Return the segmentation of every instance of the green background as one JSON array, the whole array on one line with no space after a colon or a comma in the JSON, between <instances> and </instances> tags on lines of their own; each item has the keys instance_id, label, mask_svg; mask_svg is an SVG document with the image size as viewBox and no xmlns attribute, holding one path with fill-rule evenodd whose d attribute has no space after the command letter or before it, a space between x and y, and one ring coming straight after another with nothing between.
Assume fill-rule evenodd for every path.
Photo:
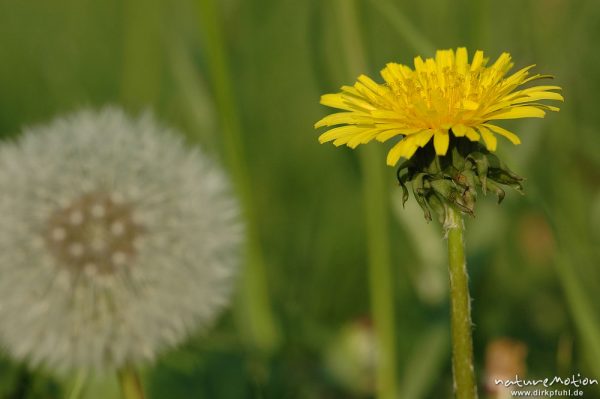
<instances>
[{"instance_id":1,"label":"green background","mask_svg":"<svg viewBox=\"0 0 600 399\"><path fill-rule=\"evenodd\" d=\"M314 123L329 111L319 104L319 97L355 80L354 66L362 64L372 78L388 62L411 63L414 55L431 56L436 48L483 49L492 60L505 51L512 53L516 69L537 63L536 72L554 74L566 100L558 114L552 113L544 120L525 120L503 124L519 134L524 144L516 147L502 139L497 153L518 173L527 178L524 197L511 190L501 207L491 197L479 199L476 218L467 220L467 248L473 303L475 358L480 383L485 377L485 352L491 341L506 336L526 345L528 377L580 374L600 379L600 135L600 72L600 4L595 0L428 0L424 1L356 0L357 24L350 26L339 5L347 0L218 0L218 20L202 14L207 1L167 0L0 0L0 134L6 138L17 135L21 128L86 106L121 105L134 114L148 108L230 168L232 163L224 130L240 127L241 141L237 158L245 171L243 178L252 201L272 309L281 338L268 353L248 346L233 310L225 314L210 333L192 338L142 372L149 398L370 398L369 360L360 356L361 344L370 349L369 297L363 189L370 186L361 173L360 151L318 144ZM447 398L452 391L445 245L438 222L426 223L412 198L403 211L393 168L385 169L395 300L398 376L402 398ZM77 378L56 378L47 370L30 370L0 356L0 398L63 398ZM109 398L118 396L113 375L88 378L82 396L86 398ZM222 32L226 63L219 63L219 44L211 34L211 25ZM600 397L598 387L585 389L586 398Z\"/></svg>"}]
</instances>

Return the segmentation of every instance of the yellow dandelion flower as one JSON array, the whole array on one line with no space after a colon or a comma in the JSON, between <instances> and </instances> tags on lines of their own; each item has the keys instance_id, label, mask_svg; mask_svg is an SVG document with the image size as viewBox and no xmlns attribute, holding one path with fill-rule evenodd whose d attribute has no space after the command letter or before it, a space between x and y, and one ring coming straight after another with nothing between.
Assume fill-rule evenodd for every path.
<instances>
[{"instance_id":1,"label":"yellow dandelion flower","mask_svg":"<svg viewBox=\"0 0 600 399\"><path fill-rule=\"evenodd\" d=\"M401 135L400 140L392 147L387 156L387 165L394 166L401 157L408 159L432 140L436 155L446 155L451 135L458 137L465 137L474 142L482 140L489 151L495 151L497 146L496 134L503 136L514 144L521 144L517 135L491 122L500 120L535 117L544 118L546 111L558 111L558 107L542 104L538 100L554 100L563 101L559 86L539 86L517 89L530 82L552 76L528 73L533 65L524 68L509 76L505 76L513 66L509 53L504 53L489 67L482 51L477 51L469 64L466 48L438 50L435 57L424 60L420 57L414 58L414 69L402 64L390 63L380 72L385 83L379 84L362 74L353 86L343 86L340 93L323 95L320 103L343 111L326 116L315 124L315 128L335 126L318 137L321 143L332 141L337 146L345 144L353 149L374 139L383 142Z\"/></svg>"}]
</instances>

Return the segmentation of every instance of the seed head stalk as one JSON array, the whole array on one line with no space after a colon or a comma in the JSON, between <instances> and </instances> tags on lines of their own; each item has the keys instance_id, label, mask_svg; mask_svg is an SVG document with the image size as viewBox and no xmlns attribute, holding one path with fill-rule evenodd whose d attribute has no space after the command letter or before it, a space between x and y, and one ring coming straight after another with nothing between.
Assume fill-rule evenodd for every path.
<instances>
[{"instance_id":1,"label":"seed head stalk","mask_svg":"<svg viewBox=\"0 0 600 399\"><path fill-rule=\"evenodd\" d=\"M143 399L145 398L140 378L138 372L134 369L130 367L124 367L118 372L118 376L122 394L123 399Z\"/></svg>"},{"instance_id":2,"label":"seed head stalk","mask_svg":"<svg viewBox=\"0 0 600 399\"><path fill-rule=\"evenodd\" d=\"M457 399L477 399L477 394L473 363L472 325L471 319L470 298L468 284L468 278L464 250L464 241L463 237L464 225L462 217L458 211L449 207L448 216L444 226L447 232L449 263L451 308L452 350L452 360L455 395Z\"/></svg>"}]
</instances>

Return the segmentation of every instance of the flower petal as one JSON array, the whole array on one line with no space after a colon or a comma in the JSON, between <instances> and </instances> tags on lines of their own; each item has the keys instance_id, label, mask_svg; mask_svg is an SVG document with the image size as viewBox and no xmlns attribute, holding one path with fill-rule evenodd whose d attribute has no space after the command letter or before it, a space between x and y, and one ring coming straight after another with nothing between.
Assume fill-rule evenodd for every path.
<instances>
[{"instance_id":1,"label":"flower petal","mask_svg":"<svg viewBox=\"0 0 600 399\"><path fill-rule=\"evenodd\" d=\"M371 112L371 116L374 118L381 119L394 120L398 120L401 115L394 111L383 109L378 109Z\"/></svg>"},{"instance_id":2,"label":"flower petal","mask_svg":"<svg viewBox=\"0 0 600 399\"><path fill-rule=\"evenodd\" d=\"M477 50L473 58L471 65L471 71L473 72L479 69L482 65L484 60L483 55L483 51L479 50Z\"/></svg>"},{"instance_id":3,"label":"flower petal","mask_svg":"<svg viewBox=\"0 0 600 399\"><path fill-rule=\"evenodd\" d=\"M483 126L487 127L488 128L494 132L503 136L516 145L520 144L521 142L518 136L515 134L505 129L495 125L491 124L484 124Z\"/></svg>"},{"instance_id":4,"label":"flower petal","mask_svg":"<svg viewBox=\"0 0 600 399\"><path fill-rule=\"evenodd\" d=\"M347 146L354 149L361 144L365 144L372 140L378 134L379 130L377 129L369 129L350 138L347 143Z\"/></svg>"},{"instance_id":5,"label":"flower petal","mask_svg":"<svg viewBox=\"0 0 600 399\"><path fill-rule=\"evenodd\" d=\"M456 54L456 61L455 59L456 67L457 71L461 74L465 72L468 64L468 53L466 48L465 47L461 47L457 49Z\"/></svg>"},{"instance_id":6,"label":"flower petal","mask_svg":"<svg viewBox=\"0 0 600 399\"><path fill-rule=\"evenodd\" d=\"M355 125L346 125L344 126L336 127L324 133L319 136L319 141L321 144L330 141L338 139L345 136L358 134L367 129L363 127L359 127Z\"/></svg>"},{"instance_id":7,"label":"flower petal","mask_svg":"<svg viewBox=\"0 0 600 399\"><path fill-rule=\"evenodd\" d=\"M401 134L404 135L409 135L414 134L422 130L423 129L417 128L413 129L395 129L384 131L378 134L376 138L378 141L383 142L391 138Z\"/></svg>"},{"instance_id":8,"label":"flower petal","mask_svg":"<svg viewBox=\"0 0 600 399\"><path fill-rule=\"evenodd\" d=\"M537 107L531 106L522 106L520 107L513 107L500 110L484 116L485 120L511 119L527 118L531 117L542 118L545 116L545 112Z\"/></svg>"},{"instance_id":9,"label":"flower petal","mask_svg":"<svg viewBox=\"0 0 600 399\"><path fill-rule=\"evenodd\" d=\"M356 124L356 120L352 117L360 115L354 112L337 112L339 113L334 113L326 116L317 122L314 126L316 128L327 126L337 125L346 123L347 124Z\"/></svg>"},{"instance_id":10,"label":"flower petal","mask_svg":"<svg viewBox=\"0 0 600 399\"><path fill-rule=\"evenodd\" d=\"M426 72L426 69L425 64L423 60L420 56L418 56L414 58L414 61L415 71L419 73Z\"/></svg>"},{"instance_id":11,"label":"flower petal","mask_svg":"<svg viewBox=\"0 0 600 399\"><path fill-rule=\"evenodd\" d=\"M334 94L326 94L321 96L320 103L329 107L341 109L351 111L352 107L345 102L341 93Z\"/></svg>"},{"instance_id":12,"label":"flower petal","mask_svg":"<svg viewBox=\"0 0 600 399\"><path fill-rule=\"evenodd\" d=\"M419 133L415 135L415 142L419 147L423 147L429 142L431 138L434 134L434 131L429 129L429 130L424 131Z\"/></svg>"},{"instance_id":13,"label":"flower petal","mask_svg":"<svg viewBox=\"0 0 600 399\"><path fill-rule=\"evenodd\" d=\"M493 64L491 68L493 68L499 71L504 72L510 69L511 63L511 56L507 52L503 52L499 57L495 63Z\"/></svg>"},{"instance_id":14,"label":"flower petal","mask_svg":"<svg viewBox=\"0 0 600 399\"><path fill-rule=\"evenodd\" d=\"M386 162L388 166L393 166L397 163L401 156L406 146L406 140L401 140L392 147L388 153Z\"/></svg>"},{"instance_id":15,"label":"flower petal","mask_svg":"<svg viewBox=\"0 0 600 399\"><path fill-rule=\"evenodd\" d=\"M495 136L490 131L490 130L483 126L478 126L478 129L482 137L487 149L490 151L496 151L497 147L497 140Z\"/></svg>"},{"instance_id":16,"label":"flower petal","mask_svg":"<svg viewBox=\"0 0 600 399\"><path fill-rule=\"evenodd\" d=\"M434 132L434 145L435 151L437 155L445 155L448 149L449 143L449 135L447 130L439 130Z\"/></svg>"},{"instance_id":17,"label":"flower petal","mask_svg":"<svg viewBox=\"0 0 600 399\"><path fill-rule=\"evenodd\" d=\"M511 104L516 104L529 102L533 102L539 100L549 100L564 101L564 97L561 94L553 92L533 92L523 97L520 97L510 101Z\"/></svg>"},{"instance_id":18,"label":"flower petal","mask_svg":"<svg viewBox=\"0 0 600 399\"><path fill-rule=\"evenodd\" d=\"M451 130L456 137L461 137L465 136L467 129L464 125L460 124L458 124L453 126L452 126Z\"/></svg>"},{"instance_id":19,"label":"flower petal","mask_svg":"<svg viewBox=\"0 0 600 399\"><path fill-rule=\"evenodd\" d=\"M388 153L386 163L390 166L394 166L402 156L408 159L414 154L418 147L414 142L414 138L411 137L403 139L393 146L391 150Z\"/></svg>"},{"instance_id":20,"label":"flower petal","mask_svg":"<svg viewBox=\"0 0 600 399\"><path fill-rule=\"evenodd\" d=\"M476 131L476 130L470 127L466 127L466 133L465 133L467 138L472 141L475 142L479 141L480 137L480 136Z\"/></svg>"}]
</instances>

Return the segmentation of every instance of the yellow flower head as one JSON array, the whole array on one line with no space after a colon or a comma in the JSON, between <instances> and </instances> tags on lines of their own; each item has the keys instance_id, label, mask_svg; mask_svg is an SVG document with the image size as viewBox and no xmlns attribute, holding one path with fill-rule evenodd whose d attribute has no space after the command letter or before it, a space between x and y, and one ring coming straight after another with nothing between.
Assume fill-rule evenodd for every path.
<instances>
[{"instance_id":1,"label":"yellow flower head","mask_svg":"<svg viewBox=\"0 0 600 399\"><path fill-rule=\"evenodd\" d=\"M558 111L557 107L541 104L538 100L563 100L558 86L537 86L515 90L526 83L551 76L538 74L529 76L529 71L534 65L528 66L509 76L505 76L513 65L509 53L504 53L489 67L482 51L477 51L469 64L466 47L455 50L438 50L435 57L424 60L420 57L414 58L414 68L390 62L380 73L386 83L379 84L362 74L353 86L343 86L340 93L323 95L320 103L343 111L326 116L315 124L315 128L337 126L319 136L320 143L331 141L337 146L345 144L352 148L375 139L382 142L397 136L403 136L390 150L387 157L387 165L394 166L402 156L409 160L417 150L425 146L432 138L436 154L445 155L449 147L450 134L477 142L481 137L488 150L495 151L497 144L495 133L504 136L514 144L520 144L519 136L489 121L532 117L543 118L546 111Z\"/></svg>"}]
</instances>

